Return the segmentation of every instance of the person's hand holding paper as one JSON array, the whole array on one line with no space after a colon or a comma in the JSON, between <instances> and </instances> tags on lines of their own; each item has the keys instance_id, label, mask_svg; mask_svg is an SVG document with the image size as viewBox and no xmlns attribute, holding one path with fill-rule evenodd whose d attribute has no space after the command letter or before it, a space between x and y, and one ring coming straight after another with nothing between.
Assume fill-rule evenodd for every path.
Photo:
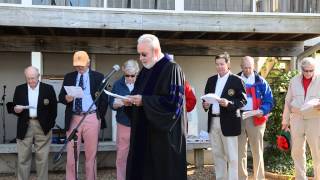
<instances>
[{"instance_id":1,"label":"person's hand holding paper","mask_svg":"<svg viewBox=\"0 0 320 180\"><path fill-rule=\"evenodd\" d=\"M84 95L84 93L81 87L79 86L64 86L64 90L65 89L68 96L71 96L75 98L82 98Z\"/></svg>"},{"instance_id":2,"label":"person's hand holding paper","mask_svg":"<svg viewBox=\"0 0 320 180\"><path fill-rule=\"evenodd\" d=\"M32 106L17 105L16 105L14 108L15 113L20 113L25 109L36 108Z\"/></svg>"},{"instance_id":3,"label":"person's hand holding paper","mask_svg":"<svg viewBox=\"0 0 320 180\"><path fill-rule=\"evenodd\" d=\"M318 103L313 107L316 109L319 111L320 111L320 99L318 99Z\"/></svg>"},{"instance_id":4,"label":"person's hand holding paper","mask_svg":"<svg viewBox=\"0 0 320 180\"><path fill-rule=\"evenodd\" d=\"M258 117L262 115L263 115L263 114L262 110L258 109L256 110L248 111L244 111L242 114L242 118L245 119L249 118L250 117L257 116Z\"/></svg>"},{"instance_id":5,"label":"person's hand holding paper","mask_svg":"<svg viewBox=\"0 0 320 180\"><path fill-rule=\"evenodd\" d=\"M128 97L119 95L106 90L104 90L105 93L110 96L120 99L124 99L129 100L129 98Z\"/></svg>"},{"instance_id":6,"label":"person's hand holding paper","mask_svg":"<svg viewBox=\"0 0 320 180\"><path fill-rule=\"evenodd\" d=\"M120 107L124 106L124 104L120 98L115 98L113 104L113 108L117 108L116 109Z\"/></svg>"},{"instance_id":7,"label":"person's hand holding paper","mask_svg":"<svg viewBox=\"0 0 320 180\"><path fill-rule=\"evenodd\" d=\"M215 103L219 103L218 102L220 99L220 97L213 93L208 93L208 94L201 96L201 100L202 99L206 102L211 104Z\"/></svg>"},{"instance_id":8,"label":"person's hand holding paper","mask_svg":"<svg viewBox=\"0 0 320 180\"><path fill-rule=\"evenodd\" d=\"M300 109L301 113L303 114L316 110L320 110L320 99L312 99L310 100L304 104L302 106Z\"/></svg>"},{"instance_id":9,"label":"person's hand holding paper","mask_svg":"<svg viewBox=\"0 0 320 180\"><path fill-rule=\"evenodd\" d=\"M208 94L201 96L201 99L205 101L202 104L204 109L207 110L208 110L211 104L218 103L218 102L220 99L220 97L213 93L208 93Z\"/></svg>"}]
</instances>

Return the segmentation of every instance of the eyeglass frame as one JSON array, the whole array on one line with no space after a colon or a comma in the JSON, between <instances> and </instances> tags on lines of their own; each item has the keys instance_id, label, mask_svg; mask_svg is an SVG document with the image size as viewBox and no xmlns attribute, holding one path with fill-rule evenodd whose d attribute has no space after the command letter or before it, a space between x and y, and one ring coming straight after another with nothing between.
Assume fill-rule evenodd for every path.
<instances>
[{"instance_id":1,"label":"eyeglass frame","mask_svg":"<svg viewBox=\"0 0 320 180\"><path fill-rule=\"evenodd\" d=\"M123 76L128 77L129 77L133 78L137 76L135 75L129 75L127 74Z\"/></svg>"},{"instance_id":2,"label":"eyeglass frame","mask_svg":"<svg viewBox=\"0 0 320 180\"><path fill-rule=\"evenodd\" d=\"M310 70L307 70L303 69L301 70L305 73L310 73L314 72L314 69Z\"/></svg>"}]
</instances>

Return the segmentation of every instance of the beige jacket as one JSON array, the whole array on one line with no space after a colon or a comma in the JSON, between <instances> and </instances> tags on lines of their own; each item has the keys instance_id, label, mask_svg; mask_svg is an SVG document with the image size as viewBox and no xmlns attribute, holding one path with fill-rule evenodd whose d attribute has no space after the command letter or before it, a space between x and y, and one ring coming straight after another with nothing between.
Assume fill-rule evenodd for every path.
<instances>
[{"instance_id":1,"label":"beige jacket","mask_svg":"<svg viewBox=\"0 0 320 180\"><path fill-rule=\"evenodd\" d=\"M282 120L282 124L290 124L290 120L295 119L320 119L320 111L317 110L312 108L312 107L307 110L301 112L301 108L307 106L304 106L307 102L313 99L319 99L320 102L320 75L314 75L310 84L307 90L307 93L305 97L304 94L304 90L302 82L302 75L297 75L291 79L285 100L285 104L284 109Z\"/></svg>"}]
</instances>

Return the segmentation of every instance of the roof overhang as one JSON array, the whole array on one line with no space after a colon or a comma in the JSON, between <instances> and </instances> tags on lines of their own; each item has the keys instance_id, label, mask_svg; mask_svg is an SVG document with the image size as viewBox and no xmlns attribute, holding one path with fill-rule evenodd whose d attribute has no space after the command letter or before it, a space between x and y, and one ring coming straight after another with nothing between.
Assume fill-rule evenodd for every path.
<instances>
[{"instance_id":1,"label":"roof overhang","mask_svg":"<svg viewBox=\"0 0 320 180\"><path fill-rule=\"evenodd\" d=\"M161 31L196 32L217 32L240 33L273 33L320 34L320 14L284 13L273 13L233 12L219 12L197 11L150 10L132 9L115 9L72 7L42 6L34 6L2 5L0 8L0 25L7 26L45 27L64 28L106 29L121 30Z\"/></svg>"},{"instance_id":2,"label":"roof overhang","mask_svg":"<svg viewBox=\"0 0 320 180\"><path fill-rule=\"evenodd\" d=\"M194 42L198 45L201 44L210 44L214 46L207 46L206 49L213 49L215 44L226 42L226 45L234 44L234 49L238 45L244 46L249 41L248 49L255 45L263 48L265 44L273 44L271 49L265 51L261 50L256 55L266 56L267 55L284 56L286 54L289 56L294 56L303 52L303 41L320 35L320 14L284 13L272 13L230 12L187 11L131 9L101 8L68 7L58 6L29 6L0 4L0 36L2 36L3 42L10 39L4 37L20 36L25 39L28 38L38 39L40 35L43 42L50 41L52 37L67 38L74 42L77 39L90 43L89 37L115 40L119 38L121 42L126 42L127 37L130 42L144 33L151 33L156 35L162 40L173 42L171 47L175 47L180 40L184 40L186 47ZM288 50L288 52L277 50L278 53L265 53L281 48L287 49L291 47L296 50ZM207 51L212 52L204 55L210 55L215 52ZM253 50L251 53L258 52L257 50ZM220 50L224 50L223 46Z\"/></svg>"}]
</instances>

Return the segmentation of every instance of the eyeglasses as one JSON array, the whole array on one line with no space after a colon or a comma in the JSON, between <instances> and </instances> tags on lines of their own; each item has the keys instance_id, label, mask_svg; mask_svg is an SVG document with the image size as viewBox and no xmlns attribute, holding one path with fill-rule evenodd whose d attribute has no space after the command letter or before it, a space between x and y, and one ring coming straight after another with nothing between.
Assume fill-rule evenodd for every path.
<instances>
[{"instance_id":1,"label":"eyeglasses","mask_svg":"<svg viewBox=\"0 0 320 180\"><path fill-rule=\"evenodd\" d=\"M125 75L125 77L129 77L133 78L137 75Z\"/></svg>"},{"instance_id":2,"label":"eyeglasses","mask_svg":"<svg viewBox=\"0 0 320 180\"><path fill-rule=\"evenodd\" d=\"M313 70L303 70L303 72L307 73L310 72L311 73L315 70L311 69Z\"/></svg>"},{"instance_id":3,"label":"eyeglasses","mask_svg":"<svg viewBox=\"0 0 320 180\"><path fill-rule=\"evenodd\" d=\"M146 57L148 55L145 53L141 53L141 56Z\"/></svg>"}]
</instances>

